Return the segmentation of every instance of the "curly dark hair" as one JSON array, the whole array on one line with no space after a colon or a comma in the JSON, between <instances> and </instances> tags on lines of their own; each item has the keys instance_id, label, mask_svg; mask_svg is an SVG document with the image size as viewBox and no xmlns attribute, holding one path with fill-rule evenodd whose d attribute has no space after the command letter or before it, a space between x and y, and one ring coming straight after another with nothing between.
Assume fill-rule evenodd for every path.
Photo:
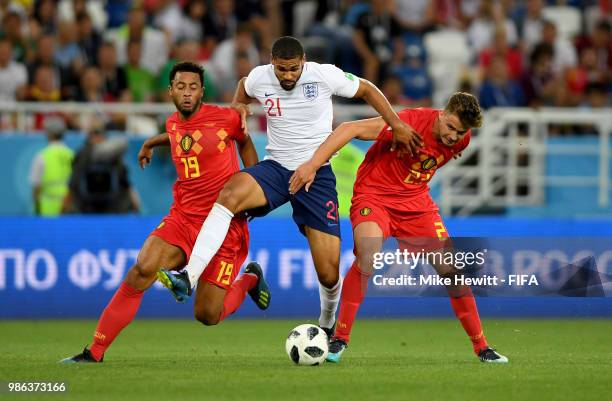
<instances>
[{"instance_id":1,"label":"curly dark hair","mask_svg":"<svg viewBox=\"0 0 612 401\"><path fill-rule=\"evenodd\" d=\"M192 72L198 74L201 82L202 87L204 84L204 70L202 66L196 63L188 61L184 61L186 62L181 62L174 65L171 70L169 76L170 84L174 79L177 72Z\"/></svg>"},{"instance_id":2,"label":"curly dark hair","mask_svg":"<svg viewBox=\"0 0 612 401\"><path fill-rule=\"evenodd\" d=\"M272 57L287 60L299 57L301 58L304 54L304 50L302 45L299 40L293 37L289 36L281 37L275 41L272 47Z\"/></svg>"}]
</instances>

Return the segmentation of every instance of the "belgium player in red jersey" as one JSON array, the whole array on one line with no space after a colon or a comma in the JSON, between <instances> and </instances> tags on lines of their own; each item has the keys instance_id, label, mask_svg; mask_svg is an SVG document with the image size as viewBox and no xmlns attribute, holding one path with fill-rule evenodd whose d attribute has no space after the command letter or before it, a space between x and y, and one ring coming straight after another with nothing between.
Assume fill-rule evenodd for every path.
<instances>
[{"instance_id":1,"label":"belgium player in red jersey","mask_svg":"<svg viewBox=\"0 0 612 401\"><path fill-rule=\"evenodd\" d=\"M471 127L481 127L482 119L480 107L475 97L466 93L455 93L449 100L444 110L430 109L408 109L399 113L400 118L415 129L422 137L424 144L415 154L408 151L399 154L391 151L391 132L380 117L341 124L318 149L311 159L296 170L290 181L290 192L295 193L304 186L307 191L317 169L331 158L334 153L353 138L376 141L369 150L357 173L350 213L351 222L353 227L355 260L344 279L340 308L335 334L330 344L328 361L338 362L349 342L351 329L359 307L364 299L369 278L372 274L374 254L381 250L385 238L394 237L400 240L400 246L410 247L403 239L418 238L427 240L427 250L442 249L450 245L448 234L434 202L429 193L428 183L439 168L458 155L469 144ZM474 351L482 362L505 363L509 360L489 347L483 331L473 294L468 286L454 285L447 287L452 307L471 341ZM458 272L456 267L429 261L441 277L454 277Z\"/></svg>"},{"instance_id":2,"label":"belgium player in red jersey","mask_svg":"<svg viewBox=\"0 0 612 401\"><path fill-rule=\"evenodd\" d=\"M253 144L242 128L239 114L235 110L200 103L203 93L203 70L197 63L183 62L175 65L171 71L169 91L177 110L166 121L166 132L144 142L138 157L142 168L151 161L154 146L169 146L178 176L173 189L173 204L169 213L146 240L133 266L100 317L90 348L75 356L61 361L66 363L102 361L105 352L117 336L133 319L139 308L143 294L155 282L158 271L163 268L176 269L186 264L200 229L224 184L240 168L236 147L245 166L254 165L258 159ZM235 217L231 223L230 229L223 245L201 275L195 298L194 312L196 319L206 325L215 325L238 309L248 293L262 310L269 306L270 294L259 266L255 263L249 264L240 279L236 280L237 274L248 253L249 234L245 217Z\"/></svg>"}]
</instances>

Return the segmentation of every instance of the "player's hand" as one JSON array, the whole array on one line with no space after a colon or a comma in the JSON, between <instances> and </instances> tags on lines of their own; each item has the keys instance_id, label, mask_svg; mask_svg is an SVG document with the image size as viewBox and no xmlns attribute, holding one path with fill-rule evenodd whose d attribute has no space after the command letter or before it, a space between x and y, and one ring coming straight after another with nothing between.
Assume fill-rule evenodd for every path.
<instances>
[{"instance_id":1,"label":"player's hand","mask_svg":"<svg viewBox=\"0 0 612 401\"><path fill-rule=\"evenodd\" d=\"M302 187L305 187L305 191L308 192L310 187L314 181L317 169L312 165L308 161L297 168L294 172L289 181L289 193L293 195L297 193Z\"/></svg>"},{"instance_id":2,"label":"player's hand","mask_svg":"<svg viewBox=\"0 0 612 401\"><path fill-rule=\"evenodd\" d=\"M247 118L253 114L250 109L249 105L242 103L232 103L231 106L234 109L240 114L241 120L241 127L245 134L246 135L248 135L248 129Z\"/></svg>"},{"instance_id":3,"label":"player's hand","mask_svg":"<svg viewBox=\"0 0 612 401\"><path fill-rule=\"evenodd\" d=\"M423 147L424 143L419 133L412 127L399 119L399 122L391 127L393 137L391 147L391 151L395 151L399 144L406 148L406 152L410 154L411 156L417 154L419 149Z\"/></svg>"},{"instance_id":4,"label":"player's hand","mask_svg":"<svg viewBox=\"0 0 612 401\"><path fill-rule=\"evenodd\" d=\"M141 148L138 154L138 162L142 170L143 169L144 169L146 165L150 164L153 154L153 150L145 141L141 147Z\"/></svg>"}]
</instances>

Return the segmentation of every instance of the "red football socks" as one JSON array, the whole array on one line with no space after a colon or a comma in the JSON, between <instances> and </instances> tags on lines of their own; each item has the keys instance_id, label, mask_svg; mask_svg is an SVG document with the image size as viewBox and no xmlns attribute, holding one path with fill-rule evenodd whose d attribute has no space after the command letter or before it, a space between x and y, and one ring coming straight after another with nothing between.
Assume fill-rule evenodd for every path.
<instances>
[{"instance_id":1,"label":"red football socks","mask_svg":"<svg viewBox=\"0 0 612 401\"><path fill-rule=\"evenodd\" d=\"M257 285L258 278L255 274L248 273L244 274L232 284L225 295L223 309L220 317L220 321L224 320L228 316L235 312L243 302L248 292Z\"/></svg>"},{"instance_id":2,"label":"red football socks","mask_svg":"<svg viewBox=\"0 0 612 401\"><path fill-rule=\"evenodd\" d=\"M134 318L140 306L144 292L133 288L124 282L123 282L118 289L109 303L104 310L99 320L94 336L93 343L90 350L93 357L97 360L101 359L107 349L118 335Z\"/></svg>"},{"instance_id":3,"label":"red football socks","mask_svg":"<svg viewBox=\"0 0 612 401\"><path fill-rule=\"evenodd\" d=\"M361 271L355 260L344 278L340 304L340 311L338 316L335 337L339 338L348 343L350 338L350 333L359 308L366 294L368 285L369 276Z\"/></svg>"},{"instance_id":4,"label":"red football socks","mask_svg":"<svg viewBox=\"0 0 612 401\"><path fill-rule=\"evenodd\" d=\"M472 343L474 351L477 355L481 349L485 349L488 345L484 335L475 300L470 289L468 294L458 297L450 297L452 307L457 317L460 321L465 331L469 337Z\"/></svg>"}]
</instances>

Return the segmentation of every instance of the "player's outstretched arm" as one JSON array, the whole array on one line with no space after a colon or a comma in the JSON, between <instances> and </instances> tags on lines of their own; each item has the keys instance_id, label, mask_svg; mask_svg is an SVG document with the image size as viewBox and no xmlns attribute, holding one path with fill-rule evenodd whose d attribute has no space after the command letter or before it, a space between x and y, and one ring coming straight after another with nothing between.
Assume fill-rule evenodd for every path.
<instances>
[{"instance_id":1,"label":"player's outstretched arm","mask_svg":"<svg viewBox=\"0 0 612 401\"><path fill-rule=\"evenodd\" d=\"M317 170L325 163L340 149L353 138L357 138L363 140L375 140L382 129L385 125L385 121L380 117L375 118L345 122L338 126L319 147L310 159L295 170L289 181L289 192L295 195L304 185L306 192L314 180Z\"/></svg>"},{"instance_id":2,"label":"player's outstretched arm","mask_svg":"<svg viewBox=\"0 0 612 401\"><path fill-rule=\"evenodd\" d=\"M155 136L146 140L142 145L140 150L138 154L138 161L141 169L144 169L146 165L150 164L152 157L154 148L160 146L170 146L170 139L168 133L163 133Z\"/></svg>"},{"instance_id":3,"label":"player's outstretched arm","mask_svg":"<svg viewBox=\"0 0 612 401\"><path fill-rule=\"evenodd\" d=\"M421 136L409 125L402 120L393 109L389 102L379 89L369 81L364 79L360 79L359 87L353 98L361 98L373 107L381 116L386 123L391 127L393 136L391 151L395 150L398 142L403 145L410 154L416 154L419 148L423 146L423 142Z\"/></svg>"},{"instance_id":4,"label":"player's outstretched arm","mask_svg":"<svg viewBox=\"0 0 612 401\"><path fill-rule=\"evenodd\" d=\"M258 156L254 145L252 141L250 136L246 136L242 141L238 141L237 144L241 159L245 168L250 167L254 165L258 162Z\"/></svg>"},{"instance_id":5,"label":"player's outstretched arm","mask_svg":"<svg viewBox=\"0 0 612 401\"><path fill-rule=\"evenodd\" d=\"M235 109L239 113L241 117L241 127L244 132L248 135L248 129L247 120L248 116L252 115L252 112L250 111L249 104L253 99L246 93L245 85L246 77L239 80L232 102L231 107Z\"/></svg>"}]
</instances>

